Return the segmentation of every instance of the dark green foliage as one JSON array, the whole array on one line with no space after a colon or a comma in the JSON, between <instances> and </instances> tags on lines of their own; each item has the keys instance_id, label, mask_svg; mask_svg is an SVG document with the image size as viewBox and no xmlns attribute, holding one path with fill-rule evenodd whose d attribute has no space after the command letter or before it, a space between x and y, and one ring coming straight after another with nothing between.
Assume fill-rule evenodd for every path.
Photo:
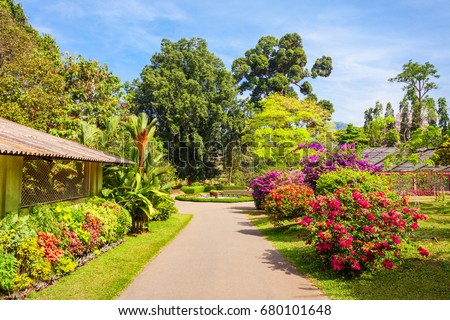
<instances>
[{"instance_id":1,"label":"dark green foliage","mask_svg":"<svg viewBox=\"0 0 450 320\"><path fill-rule=\"evenodd\" d=\"M253 201L253 197L244 196L240 197L229 197L211 198L191 197L186 196L182 195L179 195L175 197L175 199L181 201L202 202L206 202L227 203L232 203L247 202L251 202Z\"/></svg>"},{"instance_id":2,"label":"dark green foliage","mask_svg":"<svg viewBox=\"0 0 450 320\"><path fill-rule=\"evenodd\" d=\"M220 185L217 185L213 186L205 186L204 192L208 192L212 190L245 190L248 188L245 186L238 186Z\"/></svg>"},{"instance_id":3,"label":"dark green foliage","mask_svg":"<svg viewBox=\"0 0 450 320\"><path fill-rule=\"evenodd\" d=\"M302 94L307 96L312 95L313 90L311 84L305 80L306 78L327 77L331 74L332 68L332 61L330 57L324 56L316 60L311 70L306 69L307 57L302 44L302 40L299 34L295 33L289 33L278 39L273 36L265 36L260 38L255 48L250 49L246 52L244 57L240 57L233 62L232 71L241 93L250 92L250 102L258 107L260 101L272 93L279 93L286 96L291 96L298 97L292 85L297 86ZM331 113L334 109L329 101L323 103Z\"/></svg>"},{"instance_id":4,"label":"dark green foliage","mask_svg":"<svg viewBox=\"0 0 450 320\"><path fill-rule=\"evenodd\" d=\"M347 125L346 129L338 131L336 134L336 138L338 141L339 145L346 144L355 143L356 148L360 149L368 145L369 141L369 139L364 132L363 128L356 127L352 124L351 123Z\"/></svg>"},{"instance_id":5,"label":"dark green foliage","mask_svg":"<svg viewBox=\"0 0 450 320\"><path fill-rule=\"evenodd\" d=\"M80 56L74 57L67 54L64 59L61 59L61 52L54 39L47 35L40 35L28 22L20 5L8 0L0 0L0 112L2 117L36 129L71 139L78 128L78 124L81 118L98 125L103 129L108 118L114 115L121 115L127 110L128 106L123 100L122 93L122 85L119 79L110 72L106 65L102 66L96 61L86 60Z\"/></svg>"},{"instance_id":6,"label":"dark green foliage","mask_svg":"<svg viewBox=\"0 0 450 320\"><path fill-rule=\"evenodd\" d=\"M169 160L175 167L179 177L183 179L187 178L190 182L215 177L220 173L220 160L225 144L239 136L228 136L228 132L234 132L238 135L240 125L235 122L244 121L239 116L239 110L234 83L231 73L225 69L223 62L208 50L206 40L194 38L189 40L185 39L174 42L164 39L161 45L161 52L155 54L151 59L151 63L142 69L141 78L134 81L129 93L133 96L137 111L145 112L153 118L158 118L158 137L165 142Z\"/></svg>"},{"instance_id":7,"label":"dark green foliage","mask_svg":"<svg viewBox=\"0 0 450 320\"><path fill-rule=\"evenodd\" d=\"M180 190L187 194L196 194L201 193L205 191L205 187L203 186L183 186Z\"/></svg>"},{"instance_id":8,"label":"dark green foliage","mask_svg":"<svg viewBox=\"0 0 450 320\"><path fill-rule=\"evenodd\" d=\"M446 134L449 128L449 117L447 107L447 103L445 98L439 98L438 101L438 109L439 127L440 127L443 134Z\"/></svg>"}]
</instances>

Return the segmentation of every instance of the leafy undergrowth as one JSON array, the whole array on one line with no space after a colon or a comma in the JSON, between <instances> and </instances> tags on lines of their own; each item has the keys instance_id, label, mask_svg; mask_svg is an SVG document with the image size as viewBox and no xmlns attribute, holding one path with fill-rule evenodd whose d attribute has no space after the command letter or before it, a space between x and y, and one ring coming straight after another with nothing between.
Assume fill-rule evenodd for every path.
<instances>
[{"instance_id":1,"label":"leafy undergrowth","mask_svg":"<svg viewBox=\"0 0 450 320\"><path fill-rule=\"evenodd\" d=\"M166 244L167 244L188 224L193 215L181 214L174 214L167 221L155 222L150 222L150 232L134 237L127 237L125 242L112 250L105 253L84 266L41 291L30 295L28 299L55 300L106 300L115 299L134 279L150 260L154 258Z\"/></svg>"},{"instance_id":2,"label":"leafy undergrowth","mask_svg":"<svg viewBox=\"0 0 450 320\"><path fill-rule=\"evenodd\" d=\"M331 299L348 300L354 299L363 300L436 300L441 299L446 300L450 299L450 215L442 215L433 210L423 211L430 217L429 221L420 221L420 227L416 232L414 238L410 238L410 242L424 247L431 253L428 258L417 258L417 253L414 249L409 253L404 251L404 261L391 270L379 270L364 274L360 277L353 279L342 277L329 270L321 270L321 263L312 247L297 239L300 229L296 223L279 227L273 227L268 217L255 210L246 212L253 223L284 257L294 264L301 274L305 275Z\"/></svg>"}]
</instances>

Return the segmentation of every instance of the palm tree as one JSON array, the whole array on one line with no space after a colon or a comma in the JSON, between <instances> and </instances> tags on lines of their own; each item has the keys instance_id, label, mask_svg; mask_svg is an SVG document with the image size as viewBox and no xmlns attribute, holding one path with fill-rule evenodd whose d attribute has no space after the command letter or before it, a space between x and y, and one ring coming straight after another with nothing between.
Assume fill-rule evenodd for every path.
<instances>
[{"instance_id":1,"label":"palm tree","mask_svg":"<svg viewBox=\"0 0 450 320\"><path fill-rule=\"evenodd\" d=\"M138 171L141 173L144 166L144 159L148 145L148 141L153 138L156 130L156 126L155 125L157 120L155 117L150 123L146 113L140 113L138 116L134 115L130 116L126 124L126 128L134 142L138 152Z\"/></svg>"}]
</instances>

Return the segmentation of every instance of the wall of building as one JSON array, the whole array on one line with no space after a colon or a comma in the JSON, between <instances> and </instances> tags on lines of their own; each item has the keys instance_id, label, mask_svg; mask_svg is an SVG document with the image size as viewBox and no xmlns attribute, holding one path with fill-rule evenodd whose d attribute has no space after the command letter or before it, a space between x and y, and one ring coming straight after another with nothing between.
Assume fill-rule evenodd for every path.
<instances>
[{"instance_id":1,"label":"wall of building","mask_svg":"<svg viewBox=\"0 0 450 320\"><path fill-rule=\"evenodd\" d=\"M24 157L18 156L0 155L0 220L8 212L16 212L20 210L22 206L22 189ZM87 176L84 180L90 193L85 195L94 196L100 195L103 181L103 167L101 163L91 162L86 162L85 175ZM42 203L46 203L45 198Z\"/></svg>"}]
</instances>

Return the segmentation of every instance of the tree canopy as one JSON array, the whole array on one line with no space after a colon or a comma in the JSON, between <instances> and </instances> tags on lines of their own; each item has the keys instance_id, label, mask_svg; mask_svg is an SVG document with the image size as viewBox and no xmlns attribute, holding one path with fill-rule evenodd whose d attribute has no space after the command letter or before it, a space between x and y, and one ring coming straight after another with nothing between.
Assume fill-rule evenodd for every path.
<instances>
[{"instance_id":1,"label":"tree canopy","mask_svg":"<svg viewBox=\"0 0 450 320\"><path fill-rule=\"evenodd\" d=\"M109 71L106 65L102 66L97 61L85 60L82 56L74 57L68 54L62 59L59 47L55 43L54 39L47 35L39 35L28 22L20 6L9 0L0 0L0 110L3 117L39 130L74 139L81 120L97 123L103 129L107 119L114 115L122 115L127 107L122 98L123 91L121 81Z\"/></svg>"},{"instance_id":2,"label":"tree canopy","mask_svg":"<svg viewBox=\"0 0 450 320\"><path fill-rule=\"evenodd\" d=\"M262 164L260 165L275 163L282 166L287 165L293 165L294 157L293 152L299 144L309 142L313 137L317 139L327 129L327 124L325 120L325 115L328 111L324 109L314 101L308 99L302 100L292 97L286 97L277 93L270 95L261 101L262 108L261 112L257 113L247 121L243 139L245 144L249 145L257 158L257 162Z\"/></svg>"},{"instance_id":3,"label":"tree canopy","mask_svg":"<svg viewBox=\"0 0 450 320\"><path fill-rule=\"evenodd\" d=\"M307 78L327 77L331 74L332 68L332 58L325 56L317 59L310 70L306 67L307 63L307 57L302 44L302 40L299 34L295 33L289 33L278 39L273 36L265 36L260 38L255 48L249 49L244 56L235 60L232 65L232 71L237 82L241 93L250 92L250 101L258 106L259 102L272 93L279 93L286 96L298 97L293 85L296 86L302 94L308 96L313 94L313 90L311 84L307 81L303 81ZM332 106L330 102L326 100L326 105L332 112Z\"/></svg>"},{"instance_id":4,"label":"tree canopy","mask_svg":"<svg viewBox=\"0 0 450 320\"><path fill-rule=\"evenodd\" d=\"M142 70L140 79L135 80L130 91L134 98L135 109L140 112L146 112L152 118L157 118L158 130L157 134L166 144L170 160L176 168L180 177L193 181L217 176L220 171L221 161L223 154L223 138L230 123L228 115L237 109L237 93L231 73L227 71L222 61L209 51L205 40L198 38L184 39L174 42L164 39L161 45L161 52L155 54L151 59L151 63Z\"/></svg>"}]
</instances>

